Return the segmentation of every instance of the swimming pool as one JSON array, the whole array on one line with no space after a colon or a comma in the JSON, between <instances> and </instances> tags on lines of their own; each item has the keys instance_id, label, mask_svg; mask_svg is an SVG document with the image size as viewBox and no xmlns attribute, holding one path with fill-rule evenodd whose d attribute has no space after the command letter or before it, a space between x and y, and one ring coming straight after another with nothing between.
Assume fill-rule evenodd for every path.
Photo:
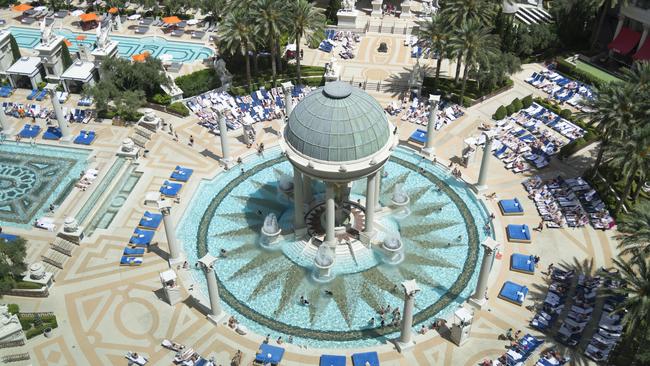
<instances>
[{"instance_id":1,"label":"swimming pool","mask_svg":"<svg viewBox=\"0 0 650 366\"><path fill-rule=\"evenodd\" d=\"M33 221L46 213L50 204L60 205L68 194L73 188L74 184L86 167L86 162L90 151L82 149L65 148L40 145L33 146L23 143L4 142L0 147L0 224L22 227L28 227L32 225Z\"/></svg>"},{"instance_id":2,"label":"swimming pool","mask_svg":"<svg viewBox=\"0 0 650 366\"><path fill-rule=\"evenodd\" d=\"M278 194L278 182L292 175L292 166L277 150L265 152L265 156L252 158L243 164L243 174L238 168L223 172L212 180L201 183L177 230L177 236L182 241L188 260L192 263L208 251L216 256L222 248L227 250L227 257L219 259L215 266L223 307L244 325L257 333L294 338L294 342L312 347L355 347L378 344L397 334L398 326L379 327L379 319L372 326L368 319L377 316L378 309L387 305L401 308L403 300L398 286L401 281L415 278L422 289L416 300L415 326L449 314L472 293L476 282L481 249L479 243L488 236L482 229L489 220L480 203L466 185L450 176L443 168L423 159L412 150L398 147L384 169L388 174L383 180L380 201L388 203L396 185L401 184L411 198L410 213L406 218L378 213L380 227L400 233L405 248L404 259L399 265L387 265L380 260L379 254L355 260L359 265L344 265L333 281L324 285L311 280L309 262L301 262L300 247L292 238L285 238L280 250L267 250L259 245L259 234L264 218L260 211L276 213L282 231L289 231L293 221L292 202ZM192 269L192 275L200 290L207 295L205 277L201 271ZM358 182L352 186L351 201L362 197L365 184ZM297 299L303 295L310 300L311 306L302 306ZM314 185L314 193L319 194L325 187Z\"/></svg>"},{"instance_id":3,"label":"swimming pool","mask_svg":"<svg viewBox=\"0 0 650 366\"><path fill-rule=\"evenodd\" d=\"M149 52L154 57L159 57L164 54L168 54L172 56L172 60L176 62L187 63L207 58L213 55L213 50L198 43L179 41L172 41L162 37L147 36L145 37L132 37L116 35L110 35L111 39L118 42L118 55L124 58L131 58L131 56L145 52ZM40 30L35 28L17 27L13 26L8 28L16 40L20 48L33 49L39 44L41 35ZM87 49L92 50L97 38L95 33L81 33L73 32L67 29L54 29L54 32L58 35L64 36L71 44L68 48L74 52L78 51L80 44L86 45ZM85 36L85 40L76 40L79 35Z\"/></svg>"}]
</instances>

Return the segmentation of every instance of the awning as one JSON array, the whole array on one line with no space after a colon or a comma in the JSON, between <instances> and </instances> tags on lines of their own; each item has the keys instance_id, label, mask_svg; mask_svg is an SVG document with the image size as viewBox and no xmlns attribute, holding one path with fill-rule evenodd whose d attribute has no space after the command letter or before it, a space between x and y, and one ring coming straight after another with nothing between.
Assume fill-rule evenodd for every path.
<instances>
[{"instance_id":1,"label":"awning","mask_svg":"<svg viewBox=\"0 0 650 366\"><path fill-rule=\"evenodd\" d=\"M633 55L633 59L638 60L650 60L650 38L648 38L637 52Z\"/></svg>"},{"instance_id":2,"label":"awning","mask_svg":"<svg viewBox=\"0 0 650 366\"><path fill-rule=\"evenodd\" d=\"M169 24L176 24L181 22L181 20L179 17L175 16L171 16L169 17L165 17L162 19L164 23Z\"/></svg>"},{"instance_id":3,"label":"awning","mask_svg":"<svg viewBox=\"0 0 650 366\"><path fill-rule=\"evenodd\" d=\"M97 14L93 13L88 13L84 14L81 14L79 17L83 23L84 22L97 21L98 19L98 18Z\"/></svg>"},{"instance_id":4,"label":"awning","mask_svg":"<svg viewBox=\"0 0 650 366\"><path fill-rule=\"evenodd\" d=\"M608 44L608 48L613 51L624 55L629 53L638 43L641 37L640 33L626 27L622 27L618 35L613 41Z\"/></svg>"},{"instance_id":5,"label":"awning","mask_svg":"<svg viewBox=\"0 0 650 366\"><path fill-rule=\"evenodd\" d=\"M29 10L33 8L31 5L27 4L20 4L15 6L14 7L13 5L12 10L19 12L23 12Z\"/></svg>"}]
</instances>

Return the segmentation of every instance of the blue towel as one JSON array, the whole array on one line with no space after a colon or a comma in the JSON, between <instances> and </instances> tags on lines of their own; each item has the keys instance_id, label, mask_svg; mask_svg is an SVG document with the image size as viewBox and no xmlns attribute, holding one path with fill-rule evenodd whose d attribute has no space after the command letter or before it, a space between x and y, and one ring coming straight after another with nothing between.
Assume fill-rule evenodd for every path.
<instances>
[{"instance_id":1,"label":"blue towel","mask_svg":"<svg viewBox=\"0 0 650 366\"><path fill-rule=\"evenodd\" d=\"M138 257L132 257L122 256L120 262L121 265L138 265L142 264L143 260L142 258Z\"/></svg>"}]
</instances>

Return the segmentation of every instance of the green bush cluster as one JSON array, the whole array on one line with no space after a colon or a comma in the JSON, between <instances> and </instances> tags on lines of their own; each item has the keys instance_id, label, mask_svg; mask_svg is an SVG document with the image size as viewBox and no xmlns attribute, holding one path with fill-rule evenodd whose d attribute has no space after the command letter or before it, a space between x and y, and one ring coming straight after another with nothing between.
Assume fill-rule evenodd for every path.
<instances>
[{"instance_id":1,"label":"green bush cluster","mask_svg":"<svg viewBox=\"0 0 650 366\"><path fill-rule=\"evenodd\" d=\"M19 313L20 309L19 310L19 305L15 304L8 304L8 310L10 314L15 314Z\"/></svg>"},{"instance_id":2,"label":"green bush cluster","mask_svg":"<svg viewBox=\"0 0 650 366\"><path fill-rule=\"evenodd\" d=\"M180 102L174 102L176 103L171 103L168 107L167 105L167 110L173 112L182 116L185 117L189 116L190 112L184 104Z\"/></svg>"},{"instance_id":3,"label":"green bush cluster","mask_svg":"<svg viewBox=\"0 0 650 366\"><path fill-rule=\"evenodd\" d=\"M181 76L175 79L176 85L183 91L183 95L185 98L198 95L217 88L221 86L221 82L215 70L211 68L208 68L189 74Z\"/></svg>"},{"instance_id":4,"label":"green bush cluster","mask_svg":"<svg viewBox=\"0 0 650 366\"><path fill-rule=\"evenodd\" d=\"M585 83L590 84L598 88L602 86L606 83L598 77L592 74L579 69L574 65L564 59L557 59L557 64L556 71L557 71L569 77Z\"/></svg>"},{"instance_id":5,"label":"green bush cluster","mask_svg":"<svg viewBox=\"0 0 650 366\"><path fill-rule=\"evenodd\" d=\"M158 93L154 95L153 96L151 102L162 105L169 105L171 101L171 96L165 93Z\"/></svg>"},{"instance_id":6,"label":"green bush cluster","mask_svg":"<svg viewBox=\"0 0 650 366\"><path fill-rule=\"evenodd\" d=\"M533 101L533 99L532 94L523 98L522 101L523 108L528 108L532 105Z\"/></svg>"},{"instance_id":7,"label":"green bush cluster","mask_svg":"<svg viewBox=\"0 0 650 366\"><path fill-rule=\"evenodd\" d=\"M58 327L58 323L56 319L56 316L52 315L43 316L37 315L33 317L27 317L19 315L19 320L21 324L22 328L25 332L26 339L30 339L43 333L46 328L54 329Z\"/></svg>"},{"instance_id":8,"label":"green bush cluster","mask_svg":"<svg viewBox=\"0 0 650 366\"><path fill-rule=\"evenodd\" d=\"M500 106L496 111L494 115L493 114L493 119L497 120L501 120L505 118L507 115L507 111L506 107L502 106Z\"/></svg>"},{"instance_id":9,"label":"green bush cluster","mask_svg":"<svg viewBox=\"0 0 650 366\"><path fill-rule=\"evenodd\" d=\"M500 106L495 112L492 117L493 119L497 120L501 120L519 111L524 108L528 108L524 104L524 102L518 98L515 98L509 105L505 106ZM532 100L528 105L532 104Z\"/></svg>"},{"instance_id":10,"label":"green bush cluster","mask_svg":"<svg viewBox=\"0 0 650 366\"><path fill-rule=\"evenodd\" d=\"M17 289L29 289L27 290L36 289L40 289L44 286L42 285L37 283L25 281L17 281L15 287Z\"/></svg>"}]
</instances>

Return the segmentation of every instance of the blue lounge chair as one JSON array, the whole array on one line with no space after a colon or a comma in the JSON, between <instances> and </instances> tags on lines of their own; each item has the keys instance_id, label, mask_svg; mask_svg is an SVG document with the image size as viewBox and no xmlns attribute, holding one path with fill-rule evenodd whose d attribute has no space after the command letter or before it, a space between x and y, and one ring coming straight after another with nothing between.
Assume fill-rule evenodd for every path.
<instances>
[{"instance_id":1,"label":"blue lounge chair","mask_svg":"<svg viewBox=\"0 0 650 366\"><path fill-rule=\"evenodd\" d=\"M498 296L499 298L521 306L526 297L528 293L528 288L510 281L506 281L500 291Z\"/></svg>"},{"instance_id":2,"label":"blue lounge chair","mask_svg":"<svg viewBox=\"0 0 650 366\"><path fill-rule=\"evenodd\" d=\"M535 266L534 257L530 255L515 253L511 255L510 266L510 270L523 273L530 274L534 274L535 270Z\"/></svg>"},{"instance_id":3,"label":"blue lounge chair","mask_svg":"<svg viewBox=\"0 0 650 366\"><path fill-rule=\"evenodd\" d=\"M498 204L501 211L502 215L507 216L519 215L523 215L524 211L523 208L517 198L506 200L499 200Z\"/></svg>"},{"instance_id":4,"label":"blue lounge chair","mask_svg":"<svg viewBox=\"0 0 650 366\"><path fill-rule=\"evenodd\" d=\"M509 224L506 229L506 233L509 241L514 242L527 243L531 243L531 235L530 230L528 226L524 224L525 225Z\"/></svg>"},{"instance_id":5,"label":"blue lounge chair","mask_svg":"<svg viewBox=\"0 0 650 366\"><path fill-rule=\"evenodd\" d=\"M184 168L180 166L176 166L175 170L171 173L170 179L177 181L183 182L187 182L191 176L193 172L193 170L189 168Z\"/></svg>"},{"instance_id":6,"label":"blue lounge chair","mask_svg":"<svg viewBox=\"0 0 650 366\"><path fill-rule=\"evenodd\" d=\"M95 132L93 131L88 131L82 130L79 134L74 140L73 142L76 144L87 145L91 145L94 141L96 137Z\"/></svg>"},{"instance_id":7,"label":"blue lounge chair","mask_svg":"<svg viewBox=\"0 0 650 366\"><path fill-rule=\"evenodd\" d=\"M143 262L143 258L139 257L132 257L122 256L120 262L120 266L138 266L142 264Z\"/></svg>"},{"instance_id":8,"label":"blue lounge chair","mask_svg":"<svg viewBox=\"0 0 650 366\"><path fill-rule=\"evenodd\" d=\"M141 257L145 254L145 249L143 248L136 248L126 247L123 252L123 256L128 257Z\"/></svg>"},{"instance_id":9,"label":"blue lounge chair","mask_svg":"<svg viewBox=\"0 0 650 366\"><path fill-rule=\"evenodd\" d=\"M33 89L31 93L27 96L27 99L30 100L34 99L34 98L39 91L38 89Z\"/></svg>"},{"instance_id":10,"label":"blue lounge chair","mask_svg":"<svg viewBox=\"0 0 650 366\"><path fill-rule=\"evenodd\" d=\"M129 243L138 246L148 246L150 245L155 233L154 231L140 229L136 228L133 234L130 239Z\"/></svg>"},{"instance_id":11,"label":"blue lounge chair","mask_svg":"<svg viewBox=\"0 0 650 366\"><path fill-rule=\"evenodd\" d=\"M161 194L170 197L176 197L182 187L182 183L177 183L171 182L166 180L162 186L161 185L160 192Z\"/></svg>"},{"instance_id":12,"label":"blue lounge chair","mask_svg":"<svg viewBox=\"0 0 650 366\"><path fill-rule=\"evenodd\" d=\"M58 140L62 137L62 133L59 127L50 126L43 135L42 138L46 140Z\"/></svg>"},{"instance_id":13,"label":"blue lounge chair","mask_svg":"<svg viewBox=\"0 0 650 366\"><path fill-rule=\"evenodd\" d=\"M16 235L1 233L0 234L0 242L4 242L7 243L18 239L19 237Z\"/></svg>"},{"instance_id":14,"label":"blue lounge chair","mask_svg":"<svg viewBox=\"0 0 650 366\"><path fill-rule=\"evenodd\" d=\"M418 129L412 133L409 139L410 140L418 143L425 144L427 140L427 134L426 130Z\"/></svg>"},{"instance_id":15,"label":"blue lounge chair","mask_svg":"<svg viewBox=\"0 0 650 366\"><path fill-rule=\"evenodd\" d=\"M256 354L255 361L264 364L270 363L272 365L278 365L281 361L283 357L285 351L283 348L266 344L261 344L259 348L259 353Z\"/></svg>"},{"instance_id":16,"label":"blue lounge chair","mask_svg":"<svg viewBox=\"0 0 650 366\"><path fill-rule=\"evenodd\" d=\"M42 90L41 92L36 95L35 100L38 101L42 101L46 96L48 92L46 91L48 90Z\"/></svg>"},{"instance_id":17,"label":"blue lounge chair","mask_svg":"<svg viewBox=\"0 0 650 366\"><path fill-rule=\"evenodd\" d=\"M506 145L502 145L501 147L494 152L494 156L498 158L500 158L507 150L508 149Z\"/></svg>"},{"instance_id":18,"label":"blue lounge chair","mask_svg":"<svg viewBox=\"0 0 650 366\"><path fill-rule=\"evenodd\" d=\"M158 228L160 224L162 219L162 215L161 214L151 213L148 211L146 211L140 221L138 226L142 228L147 229L154 230Z\"/></svg>"},{"instance_id":19,"label":"blue lounge chair","mask_svg":"<svg viewBox=\"0 0 650 366\"><path fill-rule=\"evenodd\" d=\"M321 355L320 359L319 366L346 366L346 357L341 355Z\"/></svg>"},{"instance_id":20,"label":"blue lounge chair","mask_svg":"<svg viewBox=\"0 0 650 366\"><path fill-rule=\"evenodd\" d=\"M23 128L20 132L19 134L21 138L35 138L39 134L41 130L41 126L35 125L25 124Z\"/></svg>"},{"instance_id":21,"label":"blue lounge chair","mask_svg":"<svg viewBox=\"0 0 650 366\"><path fill-rule=\"evenodd\" d=\"M353 364L353 366L366 366L366 362L371 366L380 366L377 352L367 352L365 353L356 353L351 356Z\"/></svg>"}]
</instances>

